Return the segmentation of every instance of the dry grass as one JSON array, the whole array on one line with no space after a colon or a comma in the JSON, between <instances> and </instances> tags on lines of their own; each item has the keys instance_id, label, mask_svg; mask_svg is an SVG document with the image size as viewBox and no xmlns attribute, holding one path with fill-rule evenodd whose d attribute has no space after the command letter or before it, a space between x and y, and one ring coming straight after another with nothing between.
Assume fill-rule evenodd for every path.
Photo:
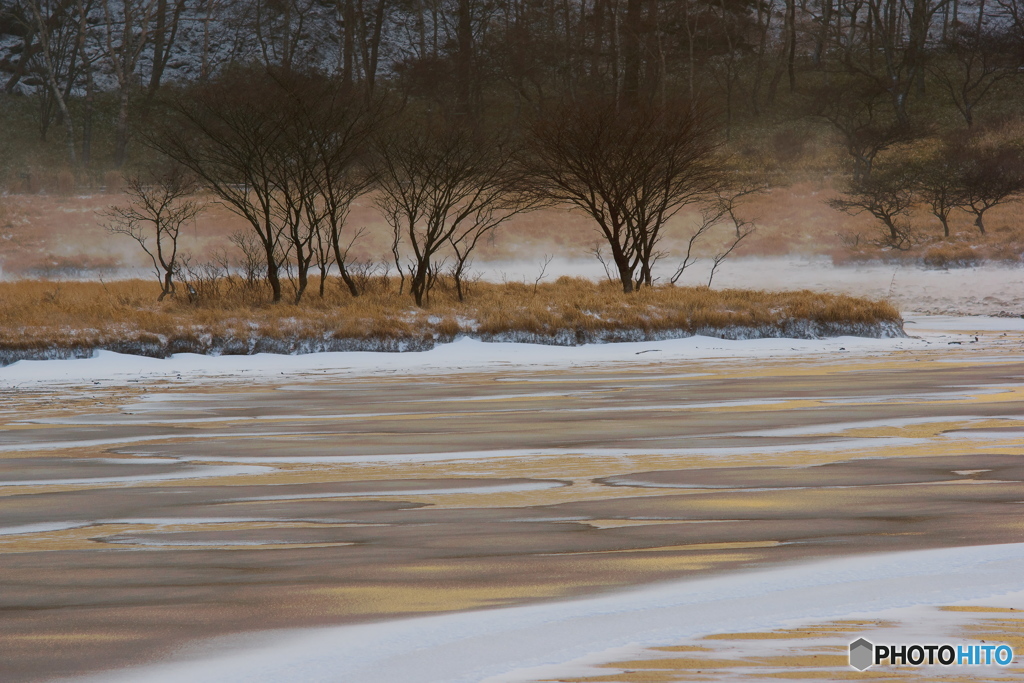
<instances>
[{"instance_id":1,"label":"dry grass","mask_svg":"<svg viewBox=\"0 0 1024 683\"><path fill-rule=\"evenodd\" d=\"M877 226L869 226L866 231L860 233L861 237L869 236L855 245L835 249L830 256L834 264L839 265L850 263L880 261L915 263L928 268L957 268L977 266L986 263L1000 263L1010 265L1019 265L1024 262L1024 226L1015 223L1020 219L1018 206L1012 205L990 211L995 218L986 235L980 235L973 225L954 224L951 236L947 239L937 230L930 232L922 228L920 222L911 234L912 244L908 249L898 250L870 242L870 237L882 235Z\"/></svg>"},{"instance_id":2,"label":"dry grass","mask_svg":"<svg viewBox=\"0 0 1024 683\"><path fill-rule=\"evenodd\" d=\"M540 285L472 283L466 303L458 303L447 283L440 283L426 309L414 308L408 295L399 294L397 280L378 277L365 295L354 299L330 281L325 298L318 297L314 286L301 305L267 303L265 293L245 290L236 279L223 284L219 297L193 303L179 299L157 304L158 285L145 281L89 282L16 281L0 283L0 349L7 352L6 359L43 356L54 350L103 348L155 355L184 351L237 353L326 350L346 348L428 348L434 344L466 333L486 339L517 339L567 344L598 340L645 339L717 332L743 337L833 334L841 328L878 335L881 324L899 323L899 313L887 303L812 292L769 292L661 287L626 296L615 285L568 277ZM803 332L793 332L795 323L804 323Z\"/></svg>"}]
</instances>

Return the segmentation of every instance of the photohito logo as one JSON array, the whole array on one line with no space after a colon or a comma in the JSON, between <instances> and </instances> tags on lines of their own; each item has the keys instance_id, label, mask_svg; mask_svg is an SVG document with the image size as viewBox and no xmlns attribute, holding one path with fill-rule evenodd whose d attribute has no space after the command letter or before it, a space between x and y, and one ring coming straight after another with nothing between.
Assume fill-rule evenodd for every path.
<instances>
[{"instance_id":1,"label":"photohito logo","mask_svg":"<svg viewBox=\"0 0 1024 683\"><path fill-rule=\"evenodd\" d=\"M1013 661L1013 649L1008 645L1003 644L989 645L953 645L949 644L931 645L876 645L865 639L861 638L849 644L849 665L861 672L874 665L886 663L893 665L910 665L937 664L945 666L959 665L976 666L1008 666Z\"/></svg>"}]
</instances>

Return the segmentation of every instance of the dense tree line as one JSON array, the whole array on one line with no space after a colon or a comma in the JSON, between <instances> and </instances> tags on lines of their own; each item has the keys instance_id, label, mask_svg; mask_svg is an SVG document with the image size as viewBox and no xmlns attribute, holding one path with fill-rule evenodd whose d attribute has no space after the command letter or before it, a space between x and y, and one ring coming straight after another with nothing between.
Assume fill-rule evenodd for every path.
<instances>
[{"instance_id":1,"label":"dense tree line","mask_svg":"<svg viewBox=\"0 0 1024 683\"><path fill-rule=\"evenodd\" d=\"M921 127L930 115L929 102L943 101L970 126L994 95L1016 77L1024 60L1024 0L638 0L0 0L0 66L3 93L28 95L37 101L38 134L47 136L52 125L62 129L69 162L91 164L98 98L113 98L102 110L113 129L112 161L119 166L127 160L131 126L147 111L146 103L169 83L199 83L240 64L321 73L373 96L385 89L471 118L516 117L568 96L601 94L622 103L644 98L711 100L721 112L727 133L737 116L758 117L785 107L817 109L848 137L850 127L888 130L890 137L909 127Z\"/></svg>"},{"instance_id":2,"label":"dense tree line","mask_svg":"<svg viewBox=\"0 0 1024 683\"><path fill-rule=\"evenodd\" d=\"M985 113L1017 98L1024 43L1024 0L638 0L0 0L0 68L4 77L2 103L32 102L38 136L58 139L70 169L96 165L96 129L105 129L109 163L121 169L159 154L175 163L251 225L245 243L278 301L289 281L296 301L303 297L312 273L336 272L352 295L360 294L346 257L356 235L344 225L353 200L372 189L375 204L393 231L393 266L421 305L444 267L449 269L460 295L467 264L478 241L516 214L550 203L570 204L592 217L607 250L609 268L627 293L654 283L666 223L684 207L699 206L705 221L691 235L730 219L744 238L734 203L760 184L726 170L730 162L717 152L741 122L819 121L845 149L850 179L835 209L874 216L883 230L879 243L902 249L914 239L909 215L926 204L948 235L950 214L966 210L983 234L985 212L1024 193L1024 159L1014 126L990 124ZM170 292L173 267L163 264L165 291Z\"/></svg>"}]
</instances>

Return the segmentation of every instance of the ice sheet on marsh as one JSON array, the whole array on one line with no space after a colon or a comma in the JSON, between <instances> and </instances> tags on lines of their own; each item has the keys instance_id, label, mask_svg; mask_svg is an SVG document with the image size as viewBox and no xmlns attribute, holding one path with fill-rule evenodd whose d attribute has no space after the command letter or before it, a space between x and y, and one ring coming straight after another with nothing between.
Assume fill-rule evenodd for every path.
<instances>
[{"instance_id":1,"label":"ice sheet on marsh","mask_svg":"<svg viewBox=\"0 0 1024 683\"><path fill-rule=\"evenodd\" d=\"M1024 557L1024 543L855 556L701 579L669 582L593 597L533 605L389 621L371 624L265 633L205 644L201 655L172 662L77 680L87 681L160 683L185 680L192 682L305 683L368 680L384 683L487 681L497 683L535 680L536 669L608 653L620 648L675 644L682 639L711 633L763 630L801 619L840 619L880 610L988 599L1024 590L1024 575L1019 570Z\"/></svg>"},{"instance_id":2,"label":"ice sheet on marsh","mask_svg":"<svg viewBox=\"0 0 1024 683\"><path fill-rule=\"evenodd\" d=\"M394 463L452 463L460 461L485 461L497 459L514 459L562 458L569 456L592 458L669 458L688 456L709 458L724 457L757 459L771 453L809 453L818 452L869 451L916 446L928 442L923 438L886 437L852 438L846 439L827 436L819 442L808 442L797 445L686 448L670 448L655 446L650 449L632 448L541 448L432 452L338 455L294 455L260 454L236 456L191 454L178 456L180 461L291 464ZM131 451L141 458L146 458L147 452Z\"/></svg>"},{"instance_id":3,"label":"ice sheet on marsh","mask_svg":"<svg viewBox=\"0 0 1024 683\"><path fill-rule=\"evenodd\" d=\"M97 439L86 439L70 441L28 441L20 443L0 443L0 453L11 452L65 450L70 449L103 446L129 444L152 441L177 440L203 440L201 439L244 437L257 435L261 437L286 436L293 432L283 432L261 431L257 433L251 432L205 434L179 434L171 432L163 434Z\"/></svg>"},{"instance_id":4,"label":"ice sheet on marsh","mask_svg":"<svg viewBox=\"0 0 1024 683\"><path fill-rule=\"evenodd\" d=\"M183 481L199 479L247 476L265 474L274 470L273 468L255 465L247 466L206 465L198 467L189 467L185 471L154 474L83 478L47 479L34 480L0 481L0 488L9 487L70 486L89 485L105 485L109 484L126 485L147 482Z\"/></svg>"},{"instance_id":5,"label":"ice sheet on marsh","mask_svg":"<svg viewBox=\"0 0 1024 683\"><path fill-rule=\"evenodd\" d=\"M565 482L546 481L548 482L531 482L520 484L500 485L473 487L422 489L377 490L334 492L303 494L288 494L239 498L235 498L234 502L292 500L321 499L331 499L351 497L392 497L396 496L405 497L431 495L474 494L513 493L541 490L571 485Z\"/></svg>"}]
</instances>

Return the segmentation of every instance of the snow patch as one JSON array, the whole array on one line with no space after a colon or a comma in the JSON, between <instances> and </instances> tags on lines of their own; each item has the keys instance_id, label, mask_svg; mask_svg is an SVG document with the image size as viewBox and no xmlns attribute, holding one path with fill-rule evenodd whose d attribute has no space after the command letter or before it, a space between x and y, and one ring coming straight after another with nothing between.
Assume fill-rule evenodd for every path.
<instances>
[{"instance_id":1,"label":"snow patch","mask_svg":"<svg viewBox=\"0 0 1024 683\"><path fill-rule=\"evenodd\" d=\"M888 609L987 599L1024 590L1024 543L855 556L693 580L675 581L598 596L533 605L459 613L349 626L272 632L206 644L201 657L78 679L84 681L161 683L187 680L193 683L306 683L363 681L406 683L467 682L509 683L535 680L541 669L576 660L607 661L625 649L670 644L703 634L771 629L796 619L832 620Z\"/></svg>"}]
</instances>

